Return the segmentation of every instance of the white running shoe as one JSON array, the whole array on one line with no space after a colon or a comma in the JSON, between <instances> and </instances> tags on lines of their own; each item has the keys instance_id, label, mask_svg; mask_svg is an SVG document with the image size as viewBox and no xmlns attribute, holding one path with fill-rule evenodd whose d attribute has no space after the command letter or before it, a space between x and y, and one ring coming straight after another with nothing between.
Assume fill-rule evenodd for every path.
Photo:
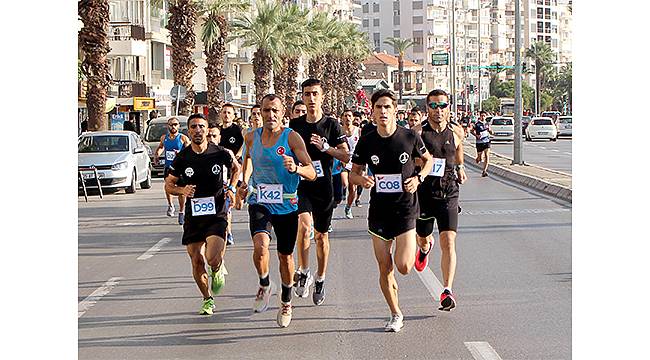
<instances>
[{"instance_id":1,"label":"white running shoe","mask_svg":"<svg viewBox=\"0 0 650 360\"><path fill-rule=\"evenodd\" d=\"M292 307L291 303L281 303L280 308L277 315L277 322L279 326L283 328L287 327L290 323L292 318Z\"/></svg>"},{"instance_id":2,"label":"white running shoe","mask_svg":"<svg viewBox=\"0 0 650 360\"><path fill-rule=\"evenodd\" d=\"M403 315L401 314L392 314L390 321L385 325L385 332L398 332L402 329L403 325Z\"/></svg>"},{"instance_id":3,"label":"white running shoe","mask_svg":"<svg viewBox=\"0 0 650 360\"><path fill-rule=\"evenodd\" d=\"M271 296L275 294L276 290L275 284L271 280L269 286L265 288L261 286L259 288L255 299L253 308L255 313L260 313L266 311L268 308Z\"/></svg>"},{"instance_id":4,"label":"white running shoe","mask_svg":"<svg viewBox=\"0 0 650 360\"><path fill-rule=\"evenodd\" d=\"M175 209L173 205L169 205L167 211L166 215L169 217L173 217L174 215L174 213Z\"/></svg>"},{"instance_id":5,"label":"white running shoe","mask_svg":"<svg viewBox=\"0 0 650 360\"><path fill-rule=\"evenodd\" d=\"M295 293L297 297L305 298L309 297L309 289L312 284L314 279L312 274L310 270L305 274L299 273L300 277L297 285L295 289Z\"/></svg>"}]
</instances>

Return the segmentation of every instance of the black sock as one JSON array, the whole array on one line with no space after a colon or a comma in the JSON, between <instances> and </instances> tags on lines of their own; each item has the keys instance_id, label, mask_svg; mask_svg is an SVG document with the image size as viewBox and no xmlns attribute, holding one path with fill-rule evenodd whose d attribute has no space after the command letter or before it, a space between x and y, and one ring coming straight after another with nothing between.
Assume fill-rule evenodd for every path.
<instances>
[{"instance_id":1,"label":"black sock","mask_svg":"<svg viewBox=\"0 0 650 360\"><path fill-rule=\"evenodd\" d=\"M288 287L283 284L282 283L281 299L283 303L287 303L291 302L292 295L292 291L291 287Z\"/></svg>"},{"instance_id":2,"label":"black sock","mask_svg":"<svg viewBox=\"0 0 650 360\"><path fill-rule=\"evenodd\" d=\"M260 286L267 287L270 285L270 279L268 274L265 278L260 278L260 282L259 280Z\"/></svg>"}]
</instances>

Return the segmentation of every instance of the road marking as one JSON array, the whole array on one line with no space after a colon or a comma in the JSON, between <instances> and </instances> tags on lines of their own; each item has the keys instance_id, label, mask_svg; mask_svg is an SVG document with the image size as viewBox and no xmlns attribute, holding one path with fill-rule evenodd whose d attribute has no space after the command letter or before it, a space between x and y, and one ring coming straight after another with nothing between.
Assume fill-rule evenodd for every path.
<instances>
[{"instance_id":1,"label":"road marking","mask_svg":"<svg viewBox=\"0 0 650 360\"><path fill-rule=\"evenodd\" d=\"M136 259L139 260L145 260L150 258L158 252L162 247L163 246L172 240L172 238L163 238L156 244Z\"/></svg>"},{"instance_id":2,"label":"road marking","mask_svg":"<svg viewBox=\"0 0 650 360\"><path fill-rule=\"evenodd\" d=\"M570 152L564 152L564 154L571 155L573 154Z\"/></svg>"},{"instance_id":3,"label":"road marking","mask_svg":"<svg viewBox=\"0 0 650 360\"><path fill-rule=\"evenodd\" d=\"M92 307L104 296L108 294L119 282L123 277L111 277L104 285L97 289L82 301L78 304L78 319L82 316Z\"/></svg>"},{"instance_id":4,"label":"road marking","mask_svg":"<svg viewBox=\"0 0 650 360\"><path fill-rule=\"evenodd\" d=\"M433 273L431 269L427 266L422 272L415 271L422 282L430 294L436 301L440 301L439 297L443 290L443 287L441 283ZM433 246L433 244L430 245Z\"/></svg>"},{"instance_id":5,"label":"road marking","mask_svg":"<svg viewBox=\"0 0 650 360\"><path fill-rule=\"evenodd\" d=\"M567 212L571 212L573 209L563 208L558 208L554 209L513 209L495 210L473 211L462 210L461 215L503 215L526 214L539 214L544 213Z\"/></svg>"},{"instance_id":6,"label":"road marking","mask_svg":"<svg viewBox=\"0 0 650 360\"><path fill-rule=\"evenodd\" d=\"M464 342L465 345L476 360L503 360L489 344L488 342Z\"/></svg>"},{"instance_id":7,"label":"road marking","mask_svg":"<svg viewBox=\"0 0 650 360\"><path fill-rule=\"evenodd\" d=\"M559 150L557 149L552 149L552 151L559 152Z\"/></svg>"}]
</instances>

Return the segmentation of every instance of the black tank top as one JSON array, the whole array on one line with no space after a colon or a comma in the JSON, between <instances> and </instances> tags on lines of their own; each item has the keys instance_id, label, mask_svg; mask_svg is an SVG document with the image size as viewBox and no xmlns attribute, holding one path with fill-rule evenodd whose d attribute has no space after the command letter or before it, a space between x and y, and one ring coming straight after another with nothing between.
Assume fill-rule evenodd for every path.
<instances>
[{"instance_id":1,"label":"black tank top","mask_svg":"<svg viewBox=\"0 0 650 360\"><path fill-rule=\"evenodd\" d=\"M445 159L445 167L443 177L433 176L427 176L423 184L419 187L418 194L421 196L432 196L436 199L441 199L451 197L458 196L458 185L456 181L455 167L456 163L456 147L452 125L448 124L442 132L438 132L433 129L428 121L423 125L421 137L428 151L433 158L438 158Z\"/></svg>"}]
</instances>

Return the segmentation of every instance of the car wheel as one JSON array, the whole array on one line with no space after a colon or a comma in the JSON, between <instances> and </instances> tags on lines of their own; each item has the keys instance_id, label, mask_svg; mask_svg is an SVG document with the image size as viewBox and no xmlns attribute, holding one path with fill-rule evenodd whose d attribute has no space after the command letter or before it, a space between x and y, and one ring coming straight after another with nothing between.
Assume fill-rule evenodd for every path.
<instances>
[{"instance_id":1,"label":"car wheel","mask_svg":"<svg viewBox=\"0 0 650 360\"><path fill-rule=\"evenodd\" d=\"M125 189L126 193L131 194L136 192L136 173L134 168L132 175L131 185Z\"/></svg>"},{"instance_id":2,"label":"car wheel","mask_svg":"<svg viewBox=\"0 0 650 360\"><path fill-rule=\"evenodd\" d=\"M143 189L147 189L151 188L152 184L151 183L151 177L152 177L150 168L148 168L146 180L140 183L141 188Z\"/></svg>"}]
</instances>

